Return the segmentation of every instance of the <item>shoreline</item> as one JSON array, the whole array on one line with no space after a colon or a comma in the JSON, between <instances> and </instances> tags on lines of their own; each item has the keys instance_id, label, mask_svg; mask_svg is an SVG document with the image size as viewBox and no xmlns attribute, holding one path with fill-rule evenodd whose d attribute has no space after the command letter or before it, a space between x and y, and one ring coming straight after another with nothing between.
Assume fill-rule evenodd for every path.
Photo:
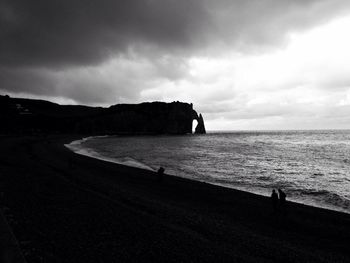
<instances>
[{"instance_id":1,"label":"shoreline","mask_svg":"<svg viewBox=\"0 0 350 263\"><path fill-rule=\"evenodd\" d=\"M87 151L83 148L75 148L74 142L79 144L84 141L96 138L114 136L112 135L98 135L94 136L83 137L77 140L75 140L63 145L68 149L73 152L87 157L97 159L103 161L114 163L120 165L124 165L128 167L138 168L152 171L156 173L156 170L145 163L142 163L130 156L135 162L134 164L129 164L126 162L119 161L111 157L105 157L96 152L92 148ZM265 191L265 192L257 190L242 187L240 188L233 185L210 182L202 180L198 180L184 176L173 174L166 174L168 175L186 179L192 181L200 182L212 185L226 188L245 192L265 197L269 197L270 192ZM315 202L310 199L297 198L293 198L288 197L288 201L295 203L309 206L343 213L350 214L350 211L347 210L341 207L330 204L324 204ZM267 190L268 189L262 188L261 189Z\"/></svg>"},{"instance_id":2,"label":"shoreline","mask_svg":"<svg viewBox=\"0 0 350 263\"><path fill-rule=\"evenodd\" d=\"M93 150L89 149L89 151L86 151L86 149L78 148L74 149L75 147L75 143L79 144L77 143L83 142L91 138L108 137L108 135L103 135L105 136L92 136L84 137L80 139L71 141L71 142L64 144L65 147L74 153L77 154L91 158L97 159L103 161L113 163L120 165L148 170L151 171L156 172L156 170L155 170L149 166L143 163L138 162L139 166L133 165L129 165L125 163L119 162L112 158L104 157L98 153Z\"/></svg>"},{"instance_id":3,"label":"shoreline","mask_svg":"<svg viewBox=\"0 0 350 263\"><path fill-rule=\"evenodd\" d=\"M173 176L165 175L163 181L159 182L154 172L107 162L76 154L62 145L84 136L60 135L43 137L1 137L0 183L4 186L1 190L5 193L4 202L14 216L14 222L9 222L29 263L40 256L49 262L125 262L146 261L161 262L167 260L171 262L279 262L283 260L291 262L349 262L350 254L347 244L350 237L350 214L289 202L285 212L274 213L269 198L254 194Z\"/></svg>"}]
</instances>

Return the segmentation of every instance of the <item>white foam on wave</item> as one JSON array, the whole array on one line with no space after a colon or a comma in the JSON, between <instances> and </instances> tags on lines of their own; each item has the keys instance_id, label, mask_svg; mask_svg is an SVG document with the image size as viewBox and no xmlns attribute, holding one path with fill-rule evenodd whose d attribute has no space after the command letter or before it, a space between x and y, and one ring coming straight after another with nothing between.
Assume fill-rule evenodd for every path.
<instances>
[{"instance_id":1,"label":"white foam on wave","mask_svg":"<svg viewBox=\"0 0 350 263\"><path fill-rule=\"evenodd\" d=\"M152 171L156 171L151 167L130 157L115 158L107 157L103 156L94 150L83 145L86 141L97 138L109 137L107 136L92 136L90 137L82 138L82 139L74 141L68 144L64 144L65 147L78 154L105 161L119 164L148 170Z\"/></svg>"}]
</instances>

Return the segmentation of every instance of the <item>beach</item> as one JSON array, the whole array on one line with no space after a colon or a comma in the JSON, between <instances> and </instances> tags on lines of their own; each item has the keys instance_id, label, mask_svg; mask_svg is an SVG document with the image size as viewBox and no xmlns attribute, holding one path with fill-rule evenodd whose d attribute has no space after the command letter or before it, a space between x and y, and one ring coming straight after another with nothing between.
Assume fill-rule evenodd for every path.
<instances>
[{"instance_id":1,"label":"beach","mask_svg":"<svg viewBox=\"0 0 350 263\"><path fill-rule=\"evenodd\" d=\"M350 252L348 248L350 237L350 215L344 213L288 202L283 211L274 212L269 198L249 193L166 175L160 181L154 172L107 162L76 154L67 149L64 145L82 137L74 135L55 135L50 136L1 136L0 159L0 190L3 194L1 204L6 211L5 215L20 245L21 250L28 262L282 262L350 262Z\"/></svg>"}]
</instances>

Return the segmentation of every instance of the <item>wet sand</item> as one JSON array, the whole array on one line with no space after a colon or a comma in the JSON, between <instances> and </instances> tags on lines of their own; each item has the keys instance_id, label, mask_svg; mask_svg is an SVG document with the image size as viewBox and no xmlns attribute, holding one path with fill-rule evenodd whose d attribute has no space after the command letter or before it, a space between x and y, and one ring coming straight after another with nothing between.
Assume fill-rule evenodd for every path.
<instances>
[{"instance_id":1,"label":"wet sand","mask_svg":"<svg viewBox=\"0 0 350 263\"><path fill-rule=\"evenodd\" d=\"M68 136L33 137L0 137L0 192L4 193L1 202L10 225L28 262L350 262L350 252L348 244L350 239L350 215L338 212L288 202L285 212L274 213L269 198L248 193L165 175L163 181L159 182L155 173L144 170L106 162L75 154L62 145L80 137Z\"/></svg>"}]
</instances>

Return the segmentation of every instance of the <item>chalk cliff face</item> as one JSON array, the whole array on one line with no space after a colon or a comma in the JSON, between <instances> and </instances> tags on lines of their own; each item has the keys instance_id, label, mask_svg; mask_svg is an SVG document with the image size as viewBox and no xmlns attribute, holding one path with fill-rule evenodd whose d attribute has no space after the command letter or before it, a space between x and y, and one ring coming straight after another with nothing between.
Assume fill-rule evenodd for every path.
<instances>
[{"instance_id":1,"label":"chalk cliff face","mask_svg":"<svg viewBox=\"0 0 350 263\"><path fill-rule=\"evenodd\" d=\"M77 133L92 134L183 134L192 133L192 123L195 118L199 122L194 132L200 134L206 133L202 114L198 115L191 104L179 102L166 103L162 102L158 102L135 104L121 104L112 106L108 108L80 106L59 105L54 103L38 100L9 98L8 96L0 96L0 100L1 110L0 115L2 126L1 124L0 132L5 133L53 132Z\"/></svg>"},{"instance_id":2,"label":"chalk cliff face","mask_svg":"<svg viewBox=\"0 0 350 263\"><path fill-rule=\"evenodd\" d=\"M183 134L192 133L192 124L193 120L198 118L196 111L194 111L191 104L178 102L169 103L159 102L151 102L153 103L130 104L123 104L111 106L110 108L104 110L104 113L92 119L93 127L97 132L108 131L111 133L126 134ZM84 122L80 123L81 127L91 127L91 119Z\"/></svg>"}]
</instances>

